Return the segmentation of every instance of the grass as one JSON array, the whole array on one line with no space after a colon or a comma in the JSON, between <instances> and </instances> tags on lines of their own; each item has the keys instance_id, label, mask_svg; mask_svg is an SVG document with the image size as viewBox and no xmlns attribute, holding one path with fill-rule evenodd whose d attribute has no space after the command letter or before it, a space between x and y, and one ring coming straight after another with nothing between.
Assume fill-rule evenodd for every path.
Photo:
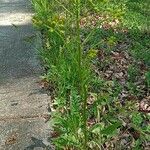
<instances>
[{"instance_id":1,"label":"grass","mask_svg":"<svg viewBox=\"0 0 150 150\"><path fill-rule=\"evenodd\" d=\"M150 43L149 45L150 41L150 9L149 0L141 1L143 0L134 1L136 0L129 0L128 5L127 3L128 10L126 16L126 21L125 21L128 28L131 28L130 34L129 32L129 37L132 45L130 49L131 52L136 59L140 59L140 60L144 61L145 64L150 65Z\"/></svg>"},{"instance_id":2,"label":"grass","mask_svg":"<svg viewBox=\"0 0 150 150\"><path fill-rule=\"evenodd\" d=\"M149 12L150 14L150 9L149 0L143 0L145 1L139 0L129 0L127 4L128 12L127 10L126 17L126 21L128 28L136 29L140 29L143 33L143 30L145 33L145 31L149 32L150 30L150 17Z\"/></svg>"},{"instance_id":3,"label":"grass","mask_svg":"<svg viewBox=\"0 0 150 150\"><path fill-rule=\"evenodd\" d=\"M149 45L150 41L149 28L149 19L148 0L142 1L136 1L130 0L126 1L118 0L112 2L108 0L99 2L94 0L84 1L65 1L67 0L60 1L56 0L51 3L47 0L33 0L33 5L36 13L33 19L33 23L37 29L41 32L42 46L40 56L42 59L44 67L46 71L43 77L53 90L51 105L52 112L50 121L54 129L52 133L52 141L56 149L72 150L105 149L126 149L126 144L128 149L141 149L147 147L149 128L148 124L149 120L149 116L140 111L137 105L145 98L148 102L149 86L149 78L150 54ZM97 18L101 18L100 22Z\"/></svg>"}]
</instances>

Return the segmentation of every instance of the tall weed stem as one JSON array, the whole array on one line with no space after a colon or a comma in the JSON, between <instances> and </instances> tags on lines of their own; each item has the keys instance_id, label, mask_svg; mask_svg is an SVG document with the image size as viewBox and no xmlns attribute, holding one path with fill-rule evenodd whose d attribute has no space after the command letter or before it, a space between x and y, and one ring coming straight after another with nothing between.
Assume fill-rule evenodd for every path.
<instances>
[{"instance_id":1,"label":"tall weed stem","mask_svg":"<svg viewBox=\"0 0 150 150\"><path fill-rule=\"evenodd\" d=\"M83 84L83 80L84 80L82 77L82 47L80 35L80 20L81 6L81 2L82 1L78 0L76 2L76 11L77 11L76 15L76 19L77 35L78 51L78 68L79 84L79 92L80 96L82 101L83 99L83 112L82 116L83 118L83 122L84 138L84 142L83 146L84 150L88 149L87 148L87 117L86 113L87 101L87 96L86 85Z\"/></svg>"}]
</instances>

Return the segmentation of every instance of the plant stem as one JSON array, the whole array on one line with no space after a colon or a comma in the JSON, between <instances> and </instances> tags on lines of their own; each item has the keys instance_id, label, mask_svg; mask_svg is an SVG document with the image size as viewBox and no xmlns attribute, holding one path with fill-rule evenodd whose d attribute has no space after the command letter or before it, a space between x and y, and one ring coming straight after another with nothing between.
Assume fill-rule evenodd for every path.
<instances>
[{"instance_id":1,"label":"plant stem","mask_svg":"<svg viewBox=\"0 0 150 150\"><path fill-rule=\"evenodd\" d=\"M83 99L83 112L82 116L83 118L83 122L84 138L83 149L86 150L87 148L87 117L86 113L87 101L87 96L86 85L83 84L83 80L84 80L82 77L82 71L81 73L82 69L82 48L80 34L80 18L81 8L80 4L81 6L81 1L79 0L76 1L76 7L77 5L76 10L77 14L76 15L76 19L77 23L76 21L77 31L77 36L78 52L78 71L79 75L78 73L79 77L79 94L81 98L82 101Z\"/></svg>"},{"instance_id":2,"label":"plant stem","mask_svg":"<svg viewBox=\"0 0 150 150\"><path fill-rule=\"evenodd\" d=\"M83 107L83 121L84 125L83 123L84 131L84 150L88 149L87 148L87 139L88 141L87 136L87 109L86 111L87 105L87 93L86 86L83 86L83 93L84 91L83 98L84 102Z\"/></svg>"},{"instance_id":3,"label":"plant stem","mask_svg":"<svg viewBox=\"0 0 150 150\"><path fill-rule=\"evenodd\" d=\"M78 67L79 71L78 69L79 73L79 79L81 82L81 66L82 60L81 62L82 56L81 46L80 31L80 0L77 0L76 5L77 5L76 10L77 11L76 18L77 33L77 37L78 51L78 61L79 69Z\"/></svg>"}]
</instances>

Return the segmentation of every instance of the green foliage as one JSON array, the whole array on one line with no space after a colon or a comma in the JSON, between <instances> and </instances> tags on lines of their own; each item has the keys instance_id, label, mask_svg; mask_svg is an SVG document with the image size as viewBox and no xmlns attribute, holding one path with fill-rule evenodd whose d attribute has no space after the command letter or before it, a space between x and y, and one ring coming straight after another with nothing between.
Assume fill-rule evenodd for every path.
<instances>
[{"instance_id":1,"label":"green foliage","mask_svg":"<svg viewBox=\"0 0 150 150\"><path fill-rule=\"evenodd\" d=\"M126 9L125 5L127 1L128 0L117 0L113 1L109 0L89 0L89 4L91 5L91 8L99 12L99 11L102 12L104 13L102 14L108 15L114 18L118 18L121 19L125 12L125 7Z\"/></svg>"},{"instance_id":2,"label":"green foliage","mask_svg":"<svg viewBox=\"0 0 150 150\"><path fill-rule=\"evenodd\" d=\"M133 82L137 80L137 78L139 75L140 71L138 67L139 66L131 65L130 65L128 69L128 80Z\"/></svg>"},{"instance_id":3,"label":"green foliage","mask_svg":"<svg viewBox=\"0 0 150 150\"><path fill-rule=\"evenodd\" d=\"M150 21L149 23L150 18L150 14L149 16L150 10L149 0L128 0L127 6L128 10L127 8L127 13L125 15L125 19L126 17L124 24L125 24L129 27L127 28L133 29L131 28L136 29L141 29L139 30L146 32L144 31L149 31L149 29ZM132 18L132 22L131 20Z\"/></svg>"},{"instance_id":4,"label":"green foliage","mask_svg":"<svg viewBox=\"0 0 150 150\"><path fill-rule=\"evenodd\" d=\"M142 114L135 112L137 113L133 113L132 116L132 121L135 125L140 126L140 125L143 121L143 119L141 115Z\"/></svg>"},{"instance_id":5,"label":"green foliage","mask_svg":"<svg viewBox=\"0 0 150 150\"><path fill-rule=\"evenodd\" d=\"M104 149L104 145L107 143L113 144L117 150L117 145L121 143L121 137L124 132L124 127L126 131L131 127L145 135L148 129L148 128L140 129L141 124L143 124L144 117L139 113L134 102L128 101L123 105L118 101L118 97L123 87L116 81L106 81L100 76L96 74L93 66L96 64L104 71L111 62L109 57L99 64L97 61L98 50L105 49L104 54L109 54L116 46L118 41L124 38L121 33L114 32L113 29L107 30L96 28L103 22L98 22L98 26L94 27L94 29L90 28L81 28L80 23L81 18L89 14L96 14L98 15L102 13L105 18L104 22L108 22L117 19L122 23L125 14L127 1L121 0L114 0L116 1L106 0L101 1L93 0L69 0L71 1L64 0L60 1L58 0L32 0L35 12L33 19L34 26L40 31L40 35L42 42L42 47L40 51L40 56L42 60L44 67L46 70L44 77L46 80L54 86L55 93L52 106L54 110L51 115L51 123L57 136L52 137L52 141L56 149L73 150ZM131 65L128 70L129 78L128 89L134 94L139 92L136 86L132 82L136 81L136 77L140 70L135 66ZM148 86L150 85L149 80L149 71L145 75ZM141 140L134 142L137 148L140 144ZM144 60L149 61L145 54ZM136 47L136 44L132 46L138 51ZM135 50L132 54L136 54Z\"/></svg>"},{"instance_id":6,"label":"green foliage","mask_svg":"<svg viewBox=\"0 0 150 150\"><path fill-rule=\"evenodd\" d=\"M150 88L150 71L149 71L145 73L146 80L148 88Z\"/></svg>"}]
</instances>

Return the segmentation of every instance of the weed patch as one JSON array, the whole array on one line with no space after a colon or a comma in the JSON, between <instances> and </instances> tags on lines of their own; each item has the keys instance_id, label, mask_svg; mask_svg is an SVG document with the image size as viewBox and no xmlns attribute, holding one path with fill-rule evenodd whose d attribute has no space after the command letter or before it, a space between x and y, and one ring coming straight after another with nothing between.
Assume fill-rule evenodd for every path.
<instances>
[{"instance_id":1,"label":"weed patch","mask_svg":"<svg viewBox=\"0 0 150 150\"><path fill-rule=\"evenodd\" d=\"M63 1L55 0L32 0L35 11L35 15L33 18L33 24L41 33L40 35L42 42L40 53L45 71L43 78L49 86L48 90L52 89L53 92L51 104L52 113L50 122L53 126L53 130L51 134L51 138L55 149L74 150L124 149L142 149L148 147L149 132L149 104L147 104L149 97L149 58L148 41L149 33L141 32L139 28L129 28L130 23L126 20L126 15L133 5L132 1L99 1L91 0L85 1L77 0ZM145 37L143 42L141 37ZM146 50L143 53L142 49Z\"/></svg>"}]
</instances>

